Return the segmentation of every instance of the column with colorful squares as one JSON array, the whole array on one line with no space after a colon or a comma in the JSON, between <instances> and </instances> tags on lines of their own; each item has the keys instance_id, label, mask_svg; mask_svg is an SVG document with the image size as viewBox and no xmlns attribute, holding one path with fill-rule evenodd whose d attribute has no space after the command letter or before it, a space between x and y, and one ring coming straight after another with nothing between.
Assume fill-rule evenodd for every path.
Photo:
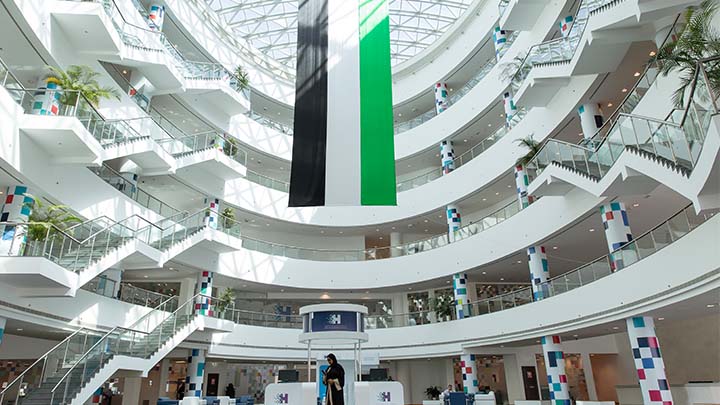
<instances>
[{"instance_id":1,"label":"column with colorful squares","mask_svg":"<svg viewBox=\"0 0 720 405\"><path fill-rule=\"evenodd\" d=\"M190 354L187 360L187 372L185 384L186 388L186 397L202 397L205 366L205 350L201 349L190 349Z\"/></svg>"},{"instance_id":2,"label":"column with colorful squares","mask_svg":"<svg viewBox=\"0 0 720 405\"><path fill-rule=\"evenodd\" d=\"M196 313L205 316L213 316L212 296L213 278L213 273L209 271L202 271L199 276L197 287L197 294L200 295L196 298L195 307Z\"/></svg>"},{"instance_id":3,"label":"column with colorful squares","mask_svg":"<svg viewBox=\"0 0 720 405\"><path fill-rule=\"evenodd\" d=\"M630 263L637 261L637 256L635 251L630 249L621 251L617 251L633 239L626 208L624 204L620 202L611 202L600 207L600 212L609 251L609 255L611 271L621 270L626 265L626 261Z\"/></svg>"},{"instance_id":4,"label":"column with colorful squares","mask_svg":"<svg viewBox=\"0 0 720 405\"><path fill-rule=\"evenodd\" d=\"M12 223L25 223L29 221L34 203L34 199L28 192L28 187L24 185L11 186L6 189L5 198L0 217L0 222L4 223L0 227L0 254L8 256L18 256L22 255L26 244L27 236L27 226L21 224L15 225Z\"/></svg>"},{"instance_id":5,"label":"column with colorful squares","mask_svg":"<svg viewBox=\"0 0 720 405\"><path fill-rule=\"evenodd\" d=\"M565 359L561 341L559 336L545 336L541 338L547 375L550 398L552 405L571 405L568 387L568 382L565 367Z\"/></svg>"},{"instance_id":6,"label":"column with colorful squares","mask_svg":"<svg viewBox=\"0 0 720 405\"><path fill-rule=\"evenodd\" d=\"M152 30L158 31L162 31L165 15L165 6L158 4L151 5L148 13L148 17L150 20L150 26Z\"/></svg>"},{"instance_id":7,"label":"column with colorful squares","mask_svg":"<svg viewBox=\"0 0 720 405\"><path fill-rule=\"evenodd\" d=\"M434 90L436 113L439 114L445 111L449 106L449 96L447 84L443 82L439 82L441 83L436 83Z\"/></svg>"},{"instance_id":8,"label":"column with colorful squares","mask_svg":"<svg viewBox=\"0 0 720 405\"><path fill-rule=\"evenodd\" d=\"M507 42L507 35L506 31L501 29L498 25L494 30L493 35L493 39L495 51L496 59L498 63L501 58L501 53L502 49L506 46Z\"/></svg>"},{"instance_id":9,"label":"column with colorful squares","mask_svg":"<svg viewBox=\"0 0 720 405\"><path fill-rule=\"evenodd\" d=\"M570 398L564 359L564 354L560 336L552 335L541 337L541 344L543 351L550 395L553 405L570 405ZM527 247L528 263L533 294L533 301L539 301L551 296L549 281L549 267L545 247L540 245ZM518 202L521 210L526 208L534 202L534 197L528 194L529 179L523 165L518 164L514 169Z\"/></svg>"},{"instance_id":10,"label":"column with colorful squares","mask_svg":"<svg viewBox=\"0 0 720 405\"><path fill-rule=\"evenodd\" d=\"M666 374L664 363L660 350L659 342L655 332L654 321L652 317L639 316L626 319L628 334L632 350L634 362L636 368L644 403L646 405L673 405L673 400Z\"/></svg>"},{"instance_id":11,"label":"column with colorful squares","mask_svg":"<svg viewBox=\"0 0 720 405\"><path fill-rule=\"evenodd\" d=\"M461 372L462 370L463 386L464 392L467 394L473 394L478 393L479 389L479 385L475 368L476 361L475 355L471 354L463 354L460 360Z\"/></svg>"}]
</instances>

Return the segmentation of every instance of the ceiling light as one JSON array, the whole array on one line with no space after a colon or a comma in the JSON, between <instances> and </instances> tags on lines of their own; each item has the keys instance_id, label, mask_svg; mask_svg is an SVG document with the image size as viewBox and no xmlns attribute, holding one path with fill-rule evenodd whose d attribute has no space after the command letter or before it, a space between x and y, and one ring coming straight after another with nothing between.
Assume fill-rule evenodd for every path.
<instances>
[{"instance_id":1,"label":"ceiling light","mask_svg":"<svg viewBox=\"0 0 720 405\"><path fill-rule=\"evenodd\" d=\"M425 229L424 232L428 232L428 229Z\"/></svg>"},{"instance_id":2,"label":"ceiling light","mask_svg":"<svg viewBox=\"0 0 720 405\"><path fill-rule=\"evenodd\" d=\"M613 105L613 103L608 103L607 105L608 107L612 107Z\"/></svg>"},{"instance_id":3,"label":"ceiling light","mask_svg":"<svg viewBox=\"0 0 720 405\"><path fill-rule=\"evenodd\" d=\"M16 330L18 331L22 331L25 329L21 328L17 328Z\"/></svg>"},{"instance_id":4,"label":"ceiling light","mask_svg":"<svg viewBox=\"0 0 720 405\"><path fill-rule=\"evenodd\" d=\"M593 232L596 230L594 228L590 228L589 231L589 232Z\"/></svg>"},{"instance_id":5,"label":"ceiling light","mask_svg":"<svg viewBox=\"0 0 720 405\"><path fill-rule=\"evenodd\" d=\"M504 281L505 279L504 278L500 278L500 281Z\"/></svg>"},{"instance_id":6,"label":"ceiling light","mask_svg":"<svg viewBox=\"0 0 720 405\"><path fill-rule=\"evenodd\" d=\"M485 271L483 271L482 274L485 275L488 273Z\"/></svg>"},{"instance_id":7,"label":"ceiling light","mask_svg":"<svg viewBox=\"0 0 720 405\"><path fill-rule=\"evenodd\" d=\"M626 88L624 88L621 90L623 94L624 93L625 93L629 90Z\"/></svg>"},{"instance_id":8,"label":"ceiling light","mask_svg":"<svg viewBox=\"0 0 720 405\"><path fill-rule=\"evenodd\" d=\"M714 308L715 306L715 304L707 304L706 307L709 308Z\"/></svg>"},{"instance_id":9,"label":"ceiling light","mask_svg":"<svg viewBox=\"0 0 720 405\"><path fill-rule=\"evenodd\" d=\"M147 275L142 276L147 279L148 278L150 277Z\"/></svg>"},{"instance_id":10,"label":"ceiling light","mask_svg":"<svg viewBox=\"0 0 720 405\"><path fill-rule=\"evenodd\" d=\"M487 201L487 198L483 198L482 201Z\"/></svg>"},{"instance_id":11,"label":"ceiling light","mask_svg":"<svg viewBox=\"0 0 720 405\"><path fill-rule=\"evenodd\" d=\"M519 260L515 263L520 264L522 263L522 260Z\"/></svg>"},{"instance_id":12,"label":"ceiling light","mask_svg":"<svg viewBox=\"0 0 720 405\"><path fill-rule=\"evenodd\" d=\"M488 127L492 127L492 124L490 123L489 122Z\"/></svg>"},{"instance_id":13,"label":"ceiling light","mask_svg":"<svg viewBox=\"0 0 720 405\"><path fill-rule=\"evenodd\" d=\"M500 194L501 193L497 192L495 194L496 196Z\"/></svg>"},{"instance_id":14,"label":"ceiling light","mask_svg":"<svg viewBox=\"0 0 720 405\"><path fill-rule=\"evenodd\" d=\"M402 113L398 113L398 116L401 117L402 117Z\"/></svg>"},{"instance_id":15,"label":"ceiling light","mask_svg":"<svg viewBox=\"0 0 720 405\"><path fill-rule=\"evenodd\" d=\"M393 226L393 227L390 228L393 230L395 230L397 228Z\"/></svg>"},{"instance_id":16,"label":"ceiling light","mask_svg":"<svg viewBox=\"0 0 720 405\"><path fill-rule=\"evenodd\" d=\"M666 319L664 317L660 317L656 319L659 321L662 321Z\"/></svg>"},{"instance_id":17,"label":"ceiling light","mask_svg":"<svg viewBox=\"0 0 720 405\"><path fill-rule=\"evenodd\" d=\"M339 231L339 234L343 234L343 231Z\"/></svg>"},{"instance_id":18,"label":"ceiling light","mask_svg":"<svg viewBox=\"0 0 720 405\"><path fill-rule=\"evenodd\" d=\"M376 232L379 232L381 230L377 229L376 228Z\"/></svg>"},{"instance_id":19,"label":"ceiling light","mask_svg":"<svg viewBox=\"0 0 720 405\"><path fill-rule=\"evenodd\" d=\"M379 240L383 240L383 237L381 236L380 235Z\"/></svg>"},{"instance_id":20,"label":"ceiling light","mask_svg":"<svg viewBox=\"0 0 720 405\"><path fill-rule=\"evenodd\" d=\"M616 330L620 329L618 328L620 327L615 326L611 329Z\"/></svg>"},{"instance_id":21,"label":"ceiling light","mask_svg":"<svg viewBox=\"0 0 720 405\"><path fill-rule=\"evenodd\" d=\"M414 224L409 224L408 227L412 227L413 225Z\"/></svg>"},{"instance_id":22,"label":"ceiling light","mask_svg":"<svg viewBox=\"0 0 720 405\"><path fill-rule=\"evenodd\" d=\"M632 206L636 208L639 207L640 204L638 203L634 203Z\"/></svg>"},{"instance_id":23,"label":"ceiling light","mask_svg":"<svg viewBox=\"0 0 720 405\"><path fill-rule=\"evenodd\" d=\"M426 219L423 221L426 223L429 221Z\"/></svg>"},{"instance_id":24,"label":"ceiling light","mask_svg":"<svg viewBox=\"0 0 720 405\"><path fill-rule=\"evenodd\" d=\"M552 248L553 250L557 250L558 248L558 246L553 246Z\"/></svg>"},{"instance_id":25,"label":"ceiling light","mask_svg":"<svg viewBox=\"0 0 720 405\"><path fill-rule=\"evenodd\" d=\"M576 338L580 335L575 334L572 336Z\"/></svg>"},{"instance_id":26,"label":"ceiling light","mask_svg":"<svg viewBox=\"0 0 720 405\"><path fill-rule=\"evenodd\" d=\"M654 55L655 57L656 53L655 51L651 51L649 54L649 56L653 57Z\"/></svg>"},{"instance_id":27,"label":"ceiling light","mask_svg":"<svg viewBox=\"0 0 720 405\"><path fill-rule=\"evenodd\" d=\"M466 142L469 140L465 139L462 141L466 143Z\"/></svg>"},{"instance_id":28,"label":"ceiling light","mask_svg":"<svg viewBox=\"0 0 720 405\"><path fill-rule=\"evenodd\" d=\"M639 72L635 72L634 75L634 77L638 77L642 74Z\"/></svg>"},{"instance_id":29,"label":"ceiling light","mask_svg":"<svg viewBox=\"0 0 720 405\"><path fill-rule=\"evenodd\" d=\"M127 70L123 70L122 73L125 75L128 73Z\"/></svg>"}]
</instances>

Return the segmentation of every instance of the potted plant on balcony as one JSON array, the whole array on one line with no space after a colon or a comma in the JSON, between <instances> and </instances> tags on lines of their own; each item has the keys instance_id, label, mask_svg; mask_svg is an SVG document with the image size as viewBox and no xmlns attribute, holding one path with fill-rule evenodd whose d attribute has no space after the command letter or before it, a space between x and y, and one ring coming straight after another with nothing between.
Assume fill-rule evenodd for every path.
<instances>
[{"instance_id":1,"label":"potted plant on balcony","mask_svg":"<svg viewBox=\"0 0 720 405\"><path fill-rule=\"evenodd\" d=\"M249 87L249 77L248 73L242 66L238 66L234 72L234 84L238 91L242 92Z\"/></svg>"},{"instance_id":2,"label":"potted plant on balcony","mask_svg":"<svg viewBox=\"0 0 720 405\"><path fill-rule=\"evenodd\" d=\"M235 157L239 152L238 141L234 138L230 136L226 136L223 140L223 151L227 156L231 157Z\"/></svg>"},{"instance_id":3,"label":"potted plant on balcony","mask_svg":"<svg viewBox=\"0 0 720 405\"><path fill-rule=\"evenodd\" d=\"M520 158L516 161L516 166L521 166L525 167L535 156L539 152L541 148L541 144L537 141L531 135L524 138L518 139L515 141L522 147L528 149L528 153Z\"/></svg>"},{"instance_id":4,"label":"potted plant on balcony","mask_svg":"<svg viewBox=\"0 0 720 405\"><path fill-rule=\"evenodd\" d=\"M33 197L34 203L27 203L27 206L32 209L29 220L32 224L28 226L28 240L42 242L56 234L59 230L65 230L74 224L81 223L82 219L69 212L67 207L63 205L46 205L39 199Z\"/></svg>"},{"instance_id":5,"label":"potted plant on balcony","mask_svg":"<svg viewBox=\"0 0 720 405\"><path fill-rule=\"evenodd\" d=\"M430 299L430 306L435 313L436 317L439 322L447 321L451 320L455 307L455 302L454 298L452 294L444 293L439 293Z\"/></svg>"},{"instance_id":6,"label":"potted plant on balcony","mask_svg":"<svg viewBox=\"0 0 720 405\"><path fill-rule=\"evenodd\" d=\"M52 66L46 66L51 71L47 78L57 82L59 87L63 90L59 99L60 103L72 109L78 106L78 98L80 94L93 106L97 107L102 99L108 99L115 98L120 101L120 93L114 88L101 86L97 80L100 74L87 65L70 65L66 71Z\"/></svg>"},{"instance_id":7,"label":"potted plant on balcony","mask_svg":"<svg viewBox=\"0 0 720 405\"><path fill-rule=\"evenodd\" d=\"M669 41L658 52L657 57L660 67L660 73L665 76L672 72L678 72L680 80L680 85L673 94L673 101L678 108L683 108L686 95L688 90L693 84L697 75L703 73L698 71L700 67L699 62L710 57L720 55L720 34L712 23L718 9L718 4L716 0L704 0L700 5L687 9L684 27L678 37ZM705 64L705 71L712 91L717 94L720 89L720 61L714 60Z\"/></svg>"},{"instance_id":8,"label":"potted plant on balcony","mask_svg":"<svg viewBox=\"0 0 720 405\"><path fill-rule=\"evenodd\" d=\"M234 303L236 298L234 290L228 286L223 292L216 300L215 309L220 317L225 317L225 311Z\"/></svg>"},{"instance_id":9,"label":"potted plant on balcony","mask_svg":"<svg viewBox=\"0 0 720 405\"><path fill-rule=\"evenodd\" d=\"M223 223L223 228L229 228L233 226L235 222L236 216L235 210L231 207L227 207L222 210L221 214Z\"/></svg>"}]
</instances>

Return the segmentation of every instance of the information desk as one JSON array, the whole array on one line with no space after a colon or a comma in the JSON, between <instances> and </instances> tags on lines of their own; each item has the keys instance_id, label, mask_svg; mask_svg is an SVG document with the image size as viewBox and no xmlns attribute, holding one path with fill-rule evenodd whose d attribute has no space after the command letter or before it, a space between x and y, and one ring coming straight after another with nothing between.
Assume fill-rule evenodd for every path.
<instances>
[{"instance_id":1,"label":"information desk","mask_svg":"<svg viewBox=\"0 0 720 405\"><path fill-rule=\"evenodd\" d=\"M354 402L346 400L346 403L353 403L356 405L404 405L403 386L398 382L358 382L346 381L346 390L349 384L354 384ZM265 405L317 405L318 401L316 394L317 387L315 383L309 383L289 383L271 384L266 387L265 392Z\"/></svg>"}]
</instances>

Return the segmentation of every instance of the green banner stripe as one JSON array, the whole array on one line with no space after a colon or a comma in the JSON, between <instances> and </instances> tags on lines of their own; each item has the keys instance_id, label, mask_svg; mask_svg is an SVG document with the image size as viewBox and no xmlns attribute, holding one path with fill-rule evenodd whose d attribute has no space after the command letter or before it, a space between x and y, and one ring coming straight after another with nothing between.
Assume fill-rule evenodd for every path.
<instances>
[{"instance_id":1,"label":"green banner stripe","mask_svg":"<svg viewBox=\"0 0 720 405\"><path fill-rule=\"evenodd\" d=\"M360 109L361 143L361 205L397 205L397 200L395 174L394 137L392 101L392 88L390 46L390 32L387 0L360 0L359 6L360 64Z\"/></svg>"}]
</instances>

